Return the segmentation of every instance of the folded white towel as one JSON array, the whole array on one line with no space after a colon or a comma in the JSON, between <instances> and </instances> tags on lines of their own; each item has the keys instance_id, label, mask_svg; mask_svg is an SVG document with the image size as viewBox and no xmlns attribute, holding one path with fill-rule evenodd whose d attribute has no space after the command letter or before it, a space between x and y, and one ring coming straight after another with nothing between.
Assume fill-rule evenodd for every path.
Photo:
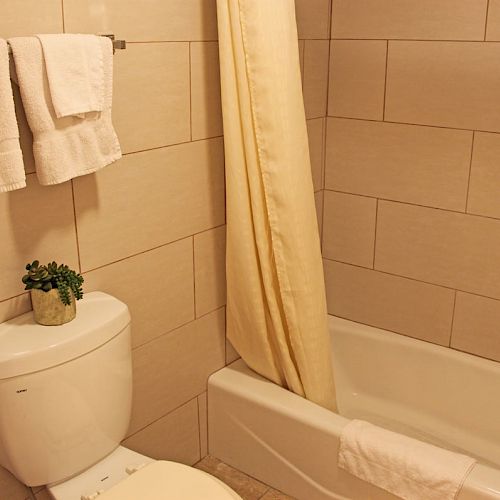
<instances>
[{"instance_id":1,"label":"folded white towel","mask_svg":"<svg viewBox=\"0 0 500 500\"><path fill-rule=\"evenodd\" d=\"M6 40L0 39L0 192L12 191L26 186L25 174L22 154L19 141L19 132L16 117L12 90L10 78L8 46Z\"/></svg>"},{"instance_id":2,"label":"folded white towel","mask_svg":"<svg viewBox=\"0 0 500 500\"><path fill-rule=\"evenodd\" d=\"M394 432L389 431L360 420L353 420L342 430L338 461L340 467L359 478L406 500L455 500L465 479L475 463L473 458L446 450Z\"/></svg>"},{"instance_id":3,"label":"folded white towel","mask_svg":"<svg viewBox=\"0 0 500 500\"><path fill-rule=\"evenodd\" d=\"M111 40L105 37L99 38L103 54L104 80L104 111L95 113L88 113L81 119L73 116L58 118L55 114L48 82L40 40L35 37L21 37L9 39L13 52L20 91L28 122L33 134L33 149L37 176L41 184L46 185L61 183L75 177L93 172L121 158L120 146L111 120L113 60Z\"/></svg>"},{"instance_id":4,"label":"folded white towel","mask_svg":"<svg viewBox=\"0 0 500 500\"><path fill-rule=\"evenodd\" d=\"M55 113L58 118L75 115L80 116L86 113L104 110L104 56L100 37L95 35L75 34L50 34L46 35L36 35L42 46L50 92Z\"/></svg>"}]
</instances>

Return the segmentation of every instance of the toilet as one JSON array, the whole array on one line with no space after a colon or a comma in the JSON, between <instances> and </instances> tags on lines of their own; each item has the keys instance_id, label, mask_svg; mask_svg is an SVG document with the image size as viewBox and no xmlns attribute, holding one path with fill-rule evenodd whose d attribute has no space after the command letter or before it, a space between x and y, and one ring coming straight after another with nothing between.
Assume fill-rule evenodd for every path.
<instances>
[{"instance_id":1,"label":"toilet","mask_svg":"<svg viewBox=\"0 0 500 500\"><path fill-rule=\"evenodd\" d=\"M116 298L101 292L92 292L79 302L76 320L61 326L48 327L35 324L31 311L0 325L0 464L28 486L45 485L54 500L233 500L242 498L219 480L202 471L175 462L155 460L119 445L128 431L132 402L131 321L128 307Z\"/></svg>"}]
</instances>

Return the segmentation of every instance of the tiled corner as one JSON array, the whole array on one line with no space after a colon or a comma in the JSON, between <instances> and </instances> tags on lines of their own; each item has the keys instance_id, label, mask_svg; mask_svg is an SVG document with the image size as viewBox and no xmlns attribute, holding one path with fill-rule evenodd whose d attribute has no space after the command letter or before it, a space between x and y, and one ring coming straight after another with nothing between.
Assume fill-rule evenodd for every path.
<instances>
[{"instance_id":1,"label":"tiled corner","mask_svg":"<svg viewBox=\"0 0 500 500\"><path fill-rule=\"evenodd\" d=\"M328 39L330 32L330 0L295 0L298 35L299 39Z\"/></svg>"},{"instance_id":2,"label":"tiled corner","mask_svg":"<svg viewBox=\"0 0 500 500\"><path fill-rule=\"evenodd\" d=\"M318 118L316 119L307 120L307 126L312 175L314 190L316 192L323 189L323 170L324 160L325 138L325 118Z\"/></svg>"},{"instance_id":3,"label":"tiled corner","mask_svg":"<svg viewBox=\"0 0 500 500\"><path fill-rule=\"evenodd\" d=\"M208 453L208 417L207 413L208 409L207 398L207 391L197 397L198 413L199 430L200 444L200 455L201 459L205 457Z\"/></svg>"},{"instance_id":4,"label":"tiled corner","mask_svg":"<svg viewBox=\"0 0 500 500\"><path fill-rule=\"evenodd\" d=\"M325 40L305 40L304 49L304 75L303 90L305 111L307 119L323 117L326 115L327 103L328 79L329 47L329 42Z\"/></svg>"},{"instance_id":5,"label":"tiled corner","mask_svg":"<svg viewBox=\"0 0 500 500\"><path fill-rule=\"evenodd\" d=\"M386 63L387 49L387 42L378 40L374 41L368 40L335 40L331 41L330 60L328 110L329 116L382 120L384 112Z\"/></svg>"},{"instance_id":6,"label":"tiled corner","mask_svg":"<svg viewBox=\"0 0 500 500\"><path fill-rule=\"evenodd\" d=\"M191 107L192 139L197 140L222 135L223 130L221 104L219 63L218 46L218 42L191 42L190 47L191 89Z\"/></svg>"}]
</instances>

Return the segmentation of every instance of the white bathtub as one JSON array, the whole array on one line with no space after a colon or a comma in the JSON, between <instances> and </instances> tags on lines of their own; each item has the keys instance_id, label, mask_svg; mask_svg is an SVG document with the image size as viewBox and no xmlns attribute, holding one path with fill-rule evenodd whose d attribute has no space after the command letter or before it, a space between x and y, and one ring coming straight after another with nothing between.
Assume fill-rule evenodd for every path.
<instances>
[{"instance_id":1,"label":"white bathtub","mask_svg":"<svg viewBox=\"0 0 500 500\"><path fill-rule=\"evenodd\" d=\"M218 458L290 495L302 500L346 499L364 500L397 498L352 476L337 467L338 441L342 429L351 418L360 418L407 435L476 457L478 462L468 477L458 498L462 500L500 499L500 364L446 348L334 317L330 319L339 414L333 413L279 387L254 373L240 360L211 376L208 386L209 427L209 452Z\"/></svg>"}]
</instances>

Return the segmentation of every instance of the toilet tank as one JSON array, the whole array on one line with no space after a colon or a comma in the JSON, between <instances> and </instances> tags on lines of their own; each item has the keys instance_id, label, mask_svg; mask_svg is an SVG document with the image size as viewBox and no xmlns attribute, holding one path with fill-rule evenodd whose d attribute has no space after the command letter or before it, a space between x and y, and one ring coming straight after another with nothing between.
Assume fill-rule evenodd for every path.
<instances>
[{"instance_id":1,"label":"toilet tank","mask_svg":"<svg viewBox=\"0 0 500 500\"><path fill-rule=\"evenodd\" d=\"M0 464L29 486L54 483L68 478L95 464L115 449L126 434L130 418L132 395L132 380L130 326L130 314L126 305L112 296L99 292L93 292L77 303L77 317L72 322L59 326L42 326L34 323L32 311L0 325Z\"/></svg>"}]
</instances>

